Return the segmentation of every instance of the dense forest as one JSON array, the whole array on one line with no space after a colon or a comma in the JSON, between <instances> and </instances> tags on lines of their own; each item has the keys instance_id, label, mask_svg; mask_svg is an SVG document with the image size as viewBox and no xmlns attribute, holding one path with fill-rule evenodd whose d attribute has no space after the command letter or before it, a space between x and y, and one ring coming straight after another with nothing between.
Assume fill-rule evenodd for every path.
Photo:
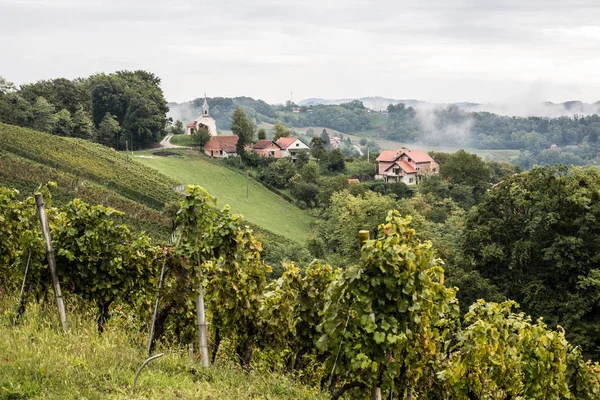
<instances>
[{"instance_id":1,"label":"dense forest","mask_svg":"<svg viewBox=\"0 0 600 400\"><path fill-rule=\"evenodd\" d=\"M97 142L116 149L125 149L127 141L129 147L134 149L145 148L161 140L165 134L168 122L166 115L168 108L160 84L160 78L148 71L120 71L109 74L102 73L72 80L61 78L39 81L18 87L0 77L0 122L25 127L66 137L76 137Z\"/></svg>"}]
</instances>

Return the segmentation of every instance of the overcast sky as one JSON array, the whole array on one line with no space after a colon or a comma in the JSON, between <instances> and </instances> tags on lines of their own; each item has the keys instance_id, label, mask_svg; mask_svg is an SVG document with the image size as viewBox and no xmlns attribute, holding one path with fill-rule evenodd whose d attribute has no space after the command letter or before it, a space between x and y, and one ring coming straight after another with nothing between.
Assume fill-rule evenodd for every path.
<instances>
[{"instance_id":1,"label":"overcast sky","mask_svg":"<svg viewBox=\"0 0 600 400\"><path fill-rule=\"evenodd\" d=\"M409 0L374 1L346 0L196 0L144 0L0 0L0 75L18 84L47 78L87 76L96 72L110 72L121 69L144 69L159 75L167 100L181 102L201 96L249 96L273 103L288 100L292 91L295 101L310 97L343 98L374 96L442 102L566 101L576 99L588 102L600 101L600 1L596 0Z\"/></svg>"}]
</instances>

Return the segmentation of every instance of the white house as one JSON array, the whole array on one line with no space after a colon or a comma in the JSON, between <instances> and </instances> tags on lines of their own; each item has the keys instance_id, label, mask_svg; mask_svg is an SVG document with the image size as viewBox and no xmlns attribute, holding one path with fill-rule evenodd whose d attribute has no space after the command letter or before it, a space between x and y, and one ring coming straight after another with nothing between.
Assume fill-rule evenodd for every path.
<instances>
[{"instance_id":1,"label":"white house","mask_svg":"<svg viewBox=\"0 0 600 400\"><path fill-rule=\"evenodd\" d=\"M428 174L439 174L439 164L425 152L420 150L397 149L399 150L388 150L382 151L376 160L378 163L378 174L375 175L375 179L382 179L388 182L394 182L401 181L408 185L414 185L419 183L423 175Z\"/></svg>"},{"instance_id":2,"label":"white house","mask_svg":"<svg viewBox=\"0 0 600 400\"><path fill-rule=\"evenodd\" d=\"M305 151L309 151L310 147L297 138L288 137L286 138L280 138L275 142L280 148L280 157L291 157L294 162L296 161L297 153Z\"/></svg>"}]
</instances>

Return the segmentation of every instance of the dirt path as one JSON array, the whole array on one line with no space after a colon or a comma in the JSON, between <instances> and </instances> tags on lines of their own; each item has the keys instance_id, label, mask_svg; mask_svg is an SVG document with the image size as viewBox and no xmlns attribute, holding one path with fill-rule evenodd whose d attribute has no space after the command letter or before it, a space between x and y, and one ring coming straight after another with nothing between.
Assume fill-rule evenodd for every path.
<instances>
[{"instance_id":1,"label":"dirt path","mask_svg":"<svg viewBox=\"0 0 600 400\"><path fill-rule=\"evenodd\" d=\"M172 144L171 144L170 140L172 136L173 135L169 134L160 142L160 148L187 148L184 146L180 146Z\"/></svg>"}]
</instances>

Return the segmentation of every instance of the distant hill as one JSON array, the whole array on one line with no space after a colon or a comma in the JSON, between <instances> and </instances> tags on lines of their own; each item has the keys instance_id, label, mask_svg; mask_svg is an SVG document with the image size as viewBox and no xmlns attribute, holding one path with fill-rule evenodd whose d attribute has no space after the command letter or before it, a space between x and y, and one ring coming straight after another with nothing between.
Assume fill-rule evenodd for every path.
<instances>
[{"instance_id":1,"label":"distant hill","mask_svg":"<svg viewBox=\"0 0 600 400\"><path fill-rule=\"evenodd\" d=\"M249 97L242 97L230 98L216 97L207 99L210 114L216 121L218 130L230 130L230 120L235 108L241 107L250 119L255 119L257 123L264 122L273 123L277 122L277 115L273 107L262 100L256 100ZM180 120L185 123L193 121L201 115L204 98L198 98L194 100L182 103L168 103L170 110L166 115L174 120Z\"/></svg>"},{"instance_id":2,"label":"distant hill","mask_svg":"<svg viewBox=\"0 0 600 400\"><path fill-rule=\"evenodd\" d=\"M586 103L579 101L571 101L560 103L545 102L535 103L520 103L522 102L498 104L486 103L487 104L468 102L446 103L436 103L421 101L414 99L394 99L375 96L376 97L364 97L356 99L333 99L311 98L300 101L298 105L337 105L350 102L354 100L359 100L363 103L365 107L378 111L386 109L389 104L395 105L401 103L414 108L428 108L445 107L449 105L455 105L461 110L473 112L488 112L500 115L528 117L526 116L534 116L554 118L562 116L585 115L600 114L600 101L593 103Z\"/></svg>"}]
</instances>

